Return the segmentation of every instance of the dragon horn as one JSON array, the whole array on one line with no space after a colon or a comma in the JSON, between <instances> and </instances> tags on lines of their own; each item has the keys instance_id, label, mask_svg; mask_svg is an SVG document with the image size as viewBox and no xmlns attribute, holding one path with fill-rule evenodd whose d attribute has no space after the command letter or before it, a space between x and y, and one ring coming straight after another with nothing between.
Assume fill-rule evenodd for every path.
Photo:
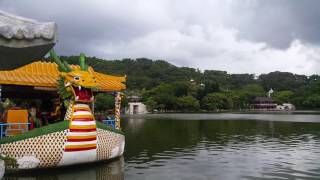
<instances>
[{"instance_id":1,"label":"dragon horn","mask_svg":"<svg viewBox=\"0 0 320 180\"><path fill-rule=\"evenodd\" d=\"M64 72L70 72L71 70L70 66L65 62L61 62L61 61L54 50L55 49L52 49L49 51L50 55L50 56L55 62L58 66L59 71ZM66 66L67 65L69 66Z\"/></svg>"},{"instance_id":2,"label":"dragon horn","mask_svg":"<svg viewBox=\"0 0 320 180\"><path fill-rule=\"evenodd\" d=\"M81 53L79 58L79 62L81 70L86 71L88 70L88 65L85 64L85 55L82 53Z\"/></svg>"},{"instance_id":3,"label":"dragon horn","mask_svg":"<svg viewBox=\"0 0 320 180\"><path fill-rule=\"evenodd\" d=\"M69 64L65 61L63 61L64 64L67 70L67 72L71 72L72 70Z\"/></svg>"}]
</instances>

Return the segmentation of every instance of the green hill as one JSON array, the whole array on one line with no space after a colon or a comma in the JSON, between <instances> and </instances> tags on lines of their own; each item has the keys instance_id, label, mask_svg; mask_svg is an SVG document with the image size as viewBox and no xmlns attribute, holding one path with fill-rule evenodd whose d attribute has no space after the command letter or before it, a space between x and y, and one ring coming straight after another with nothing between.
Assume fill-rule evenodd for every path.
<instances>
[{"instance_id":1,"label":"green hill","mask_svg":"<svg viewBox=\"0 0 320 180\"><path fill-rule=\"evenodd\" d=\"M320 108L320 80L318 75L314 75L309 77L305 75L299 75L288 72L272 72L255 77L254 74L230 74L225 71L211 70L199 71L201 70L188 67L178 67L163 60L153 60L145 58L114 60L105 60L94 57L87 57L87 63L95 69L96 71L113 75L127 75L127 85L129 93L133 91L141 94L145 102L154 108L166 110L205 109L209 110L222 109L231 109L250 108L250 105L256 96L265 96L267 91L271 88L275 91L272 98L279 103L290 102L294 104L299 108ZM61 56L61 59L67 61L72 64L77 64L78 60L78 56ZM189 107L183 106L189 103L194 104Z\"/></svg>"}]
</instances>

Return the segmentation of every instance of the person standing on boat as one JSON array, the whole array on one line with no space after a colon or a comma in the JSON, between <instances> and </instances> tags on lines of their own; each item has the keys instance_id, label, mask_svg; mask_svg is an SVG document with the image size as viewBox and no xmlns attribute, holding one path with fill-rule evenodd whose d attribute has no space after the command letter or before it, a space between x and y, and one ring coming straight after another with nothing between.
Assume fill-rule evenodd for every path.
<instances>
[{"instance_id":1,"label":"person standing on boat","mask_svg":"<svg viewBox=\"0 0 320 180\"><path fill-rule=\"evenodd\" d=\"M39 127L40 126L38 121L37 120L36 113L37 115L37 110L34 102L33 104L32 102L31 107L29 110L29 124L30 122L29 129L31 130L35 128L35 127Z\"/></svg>"}]
</instances>

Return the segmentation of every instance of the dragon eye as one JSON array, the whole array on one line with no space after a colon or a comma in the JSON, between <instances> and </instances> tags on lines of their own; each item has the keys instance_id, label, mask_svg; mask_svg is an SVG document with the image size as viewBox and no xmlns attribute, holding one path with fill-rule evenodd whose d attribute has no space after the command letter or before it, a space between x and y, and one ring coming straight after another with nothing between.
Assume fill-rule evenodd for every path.
<instances>
[{"instance_id":1,"label":"dragon eye","mask_svg":"<svg viewBox=\"0 0 320 180\"><path fill-rule=\"evenodd\" d=\"M74 79L74 80L79 81L80 79L80 77L79 76L75 76Z\"/></svg>"}]
</instances>

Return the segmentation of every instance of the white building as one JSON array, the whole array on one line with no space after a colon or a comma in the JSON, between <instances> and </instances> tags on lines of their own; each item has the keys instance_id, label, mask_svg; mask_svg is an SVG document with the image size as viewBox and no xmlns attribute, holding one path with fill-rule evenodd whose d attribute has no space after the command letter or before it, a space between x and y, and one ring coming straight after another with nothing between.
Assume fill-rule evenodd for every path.
<instances>
[{"instance_id":1,"label":"white building","mask_svg":"<svg viewBox=\"0 0 320 180\"><path fill-rule=\"evenodd\" d=\"M128 108L126 110L126 114L144 114L148 113L146 106L146 105L141 102L129 102L128 104Z\"/></svg>"},{"instance_id":2,"label":"white building","mask_svg":"<svg viewBox=\"0 0 320 180\"><path fill-rule=\"evenodd\" d=\"M284 103L281 105L277 105L276 109L278 110L289 111L294 111L295 110L295 106L292 104L288 103Z\"/></svg>"},{"instance_id":3,"label":"white building","mask_svg":"<svg viewBox=\"0 0 320 180\"><path fill-rule=\"evenodd\" d=\"M141 98L137 96L129 96L127 97L129 102L128 105L128 107L126 109L126 114L144 114L148 113L146 105L141 102Z\"/></svg>"}]
</instances>

